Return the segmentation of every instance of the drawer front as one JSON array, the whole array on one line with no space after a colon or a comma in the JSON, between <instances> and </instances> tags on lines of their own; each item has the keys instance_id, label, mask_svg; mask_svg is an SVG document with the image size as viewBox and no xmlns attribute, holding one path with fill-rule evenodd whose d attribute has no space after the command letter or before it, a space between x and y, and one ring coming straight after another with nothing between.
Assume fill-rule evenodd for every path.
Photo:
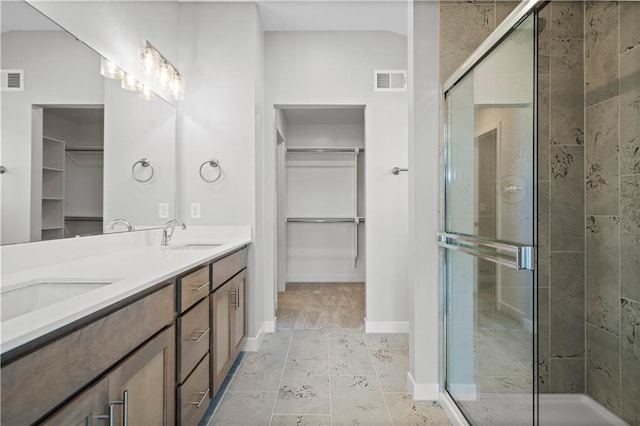
<instances>
[{"instance_id":1,"label":"drawer front","mask_svg":"<svg viewBox=\"0 0 640 426\"><path fill-rule=\"evenodd\" d=\"M184 426L197 425L208 408L211 396L210 393L208 376L209 356L207 355L198 365L194 371L184 383L184 384L178 387L178 424Z\"/></svg>"},{"instance_id":2,"label":"drawer front","mask_svg":"<svg viewBox=\"0 0 640 426\"><path fill-rule=\"evenodd\" d=\"M2 424L17 425L31 424L75 392L97 377L164 327L174 321L175 289L173 284L165 287L68 335L50 343L46 346L2 368L1 399Z\"/></svg>"},{"instance_id":3,"label":"drawer front","mask_svg":"<svg viewBox=\"0 0 640 426\"><path fill-rule=\"evenodd\" d=\"M179 313L183 312L200 300L208 295L210 286L209 275L209 266L206 265L196 271L178 279L178 294L179 298L178 307Z\"/></svg>"},{"instance_id":4,"label":"drawer front","mask_svg":"<svg viewBox=\"0 0 640 426\"><path fill-rule=\"evenodd\" d=\"M178 372L177 378L179 383L182 383L199 361L209 350L210 333L209 322L209 305L208 298L201 301L191 310L177 319L178 331L178 358L177 360Z\"/></svg>"},{"instance_id":5,"label":"drawer front","mask_svg":"<svg viewBox=\"0 0 640 426\"><path fill-rule=\"evenodd\" d=\"M241 250L215 262L212 267L213 269L212 276L213 274L213 291L247 266L247 247Z\"/></svg>"}]
</instances>

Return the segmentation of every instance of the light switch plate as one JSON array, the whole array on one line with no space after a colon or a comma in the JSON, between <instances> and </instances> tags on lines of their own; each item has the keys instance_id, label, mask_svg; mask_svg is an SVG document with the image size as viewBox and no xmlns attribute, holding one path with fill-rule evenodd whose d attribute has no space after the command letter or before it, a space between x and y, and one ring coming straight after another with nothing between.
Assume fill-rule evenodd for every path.
<instances>
[{"instance_id":1,"label":"light switch plate","mask_svg":"<svg viewBox=\"0 0 640 426\"><path fill-rule=\"evenodd\" d=\"M159 203L158 217L161 218L168 218L168 213L169 215L168 209L169 211L168 203Z\"/></svg>"},{"instance_id":2,"label":"light switch plate","mask_svg":"<svg viewBox=\"0 0 640 426\"><path fill-rule=\"evenodd\" d=\"M191 218L195 219L199 219L201 216L201 208L200 203L191 203Z\"/></svg>"}]
</instances>

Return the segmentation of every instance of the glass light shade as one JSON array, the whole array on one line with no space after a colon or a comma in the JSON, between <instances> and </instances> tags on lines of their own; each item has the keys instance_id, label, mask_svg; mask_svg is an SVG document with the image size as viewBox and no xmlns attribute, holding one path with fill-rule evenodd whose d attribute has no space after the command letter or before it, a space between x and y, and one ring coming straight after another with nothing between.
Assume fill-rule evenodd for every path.
<instances>
[{"instance_id":1,"label":"glass light shade","mask_svg":"<svg viewBox=\"0 0 640 426\"><path fill-rule=\"evenodd\" d=\"M151 76L155 75L158 69L160 59L158 54L153 47L149 46L145 46L141 49L140 66L140 70L144 75Z\"/></svg>"},{"instance_id":2,"label":"glass light shade","mask_svg":"<svg viewBox=\"0 0 640 426\"><path fill-rule=\"evenodd\" d=\"M166 91L169 87L175 72L173 68L169 63L164 62L159 66L158 77L158 84L162 89Z\"/></svg>"},{"instance_id":3,"label":"glass light shade","mask_svg":"<svg viewBox=\"0 0 640 426\"><path fill-rule=\"evenodd\" d=\"M141 83L135 78L135 76L125 73L125 74L121 82L121 87L126 90L133 91L138 91L140 88Z\"/></svg>"},{"instance_id":4,"label":"glass light shade","mask_svg":"<svg viewBox=\"0 0 640 426\"><path fill-rule=\"evenodd\" d=\"M153 100L156 98L156 94L147 86L145 85L141 85L141 87L138 96L140 99L149 100Z\"/></svg>"},{"instance_id":5,"label":"glass light shade","mask_svg":"<svg viewBox=\"0 0 640 426\"><path fill-rule=\"evenodd\" d=\"M125 73L118 67L117 67L115 63L103 57L101 59L101 66L100 73L105 77L112 79L122 79Z\"/></svg>"},{"instance_id":6,"label":"glass light shade","mask_svg":"<svg viewBox=\"0 0 640 426\"><path fill-rule=\"evenodd\" d=\"M174 73L169 89L171 94L176 100L180 101L184 99L184 94L185 84L184 77L178 73Z\"/></svg>"}]
</instances>

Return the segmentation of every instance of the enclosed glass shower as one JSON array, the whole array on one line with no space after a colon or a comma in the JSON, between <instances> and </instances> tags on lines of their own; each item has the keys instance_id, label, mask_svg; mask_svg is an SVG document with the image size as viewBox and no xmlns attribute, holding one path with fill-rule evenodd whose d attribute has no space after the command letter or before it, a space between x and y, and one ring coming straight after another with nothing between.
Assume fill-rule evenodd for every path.
<instances>
[{"instance_id":1,"label":"enclosed glass shower","mask_svg":"<svg viewBox=\"0 0 640 426\"><path fill-rule=\"evenodd\" d=\"M523 2L445 84L445 202L443 230L438 241L443 248L445 392L471 425L577 425L640 424L640 31L640 2Z\"/></svg>"}]
</instances>

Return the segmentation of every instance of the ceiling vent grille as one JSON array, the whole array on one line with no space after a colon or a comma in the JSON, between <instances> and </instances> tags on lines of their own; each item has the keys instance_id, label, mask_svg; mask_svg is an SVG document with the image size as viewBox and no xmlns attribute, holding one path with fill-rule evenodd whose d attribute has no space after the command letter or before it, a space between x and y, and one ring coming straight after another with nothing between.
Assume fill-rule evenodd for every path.
<instances>
[{"instance_id":1,"label":"ceiling vent grille","mask_svg":"<svg viewBox=\"0 0 640 426\"><path fill-rule=\"evenodd\" d=\"M407 70L374 70L374 91L392 92L407 91Z\"/></svg>"},{"instance_id":2,"label":"ceiling vent grille","mask_svg":"<svg viewBox=\"0 0 640 426\"><path fill-rule=\"evenodd\" d=\"M24 91L24 70L1 70L1 82L0 89L3 91Z\"/></svg>"}]
</instances>

